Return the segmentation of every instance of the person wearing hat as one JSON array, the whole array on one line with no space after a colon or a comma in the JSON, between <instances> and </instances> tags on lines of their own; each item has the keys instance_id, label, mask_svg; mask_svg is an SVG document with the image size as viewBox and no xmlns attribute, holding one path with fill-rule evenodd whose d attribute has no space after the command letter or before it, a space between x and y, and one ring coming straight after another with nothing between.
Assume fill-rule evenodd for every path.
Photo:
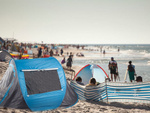
<instances>
[{"instance_id":1,"label":"person wearing hat","mask_svg":"<svg viewBox=\"0 0 150 113\"><path fill-rule=\"evenodd\" d=\"M136 79L134 77L135 73L135 67L136 66L132 65L132 61L129 61L129 64L127 69L129 74L129 78L131 82Z\"/></svg>"},{"instance_id":2,"label":"person wearing hat","mask_svg":"<svg viewBox=\"0 0 150 113\"><path fill-rule=\"evenodd\" d=\"M113 75L114 77L114 81L116 81L118 69L117 62L113 59L115 58L111 57L111 61L109 61L108 68L110 71L111 77L111 81L113 81Z\"/></svg>"}]
</instances>

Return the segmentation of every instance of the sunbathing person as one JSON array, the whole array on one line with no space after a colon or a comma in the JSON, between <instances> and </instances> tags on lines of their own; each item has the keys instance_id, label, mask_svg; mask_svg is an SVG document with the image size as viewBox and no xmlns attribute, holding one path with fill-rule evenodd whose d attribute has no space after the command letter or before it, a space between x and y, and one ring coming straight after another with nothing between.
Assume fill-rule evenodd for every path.
<instances>
[{"instance_id":1,"label":"sunbathing person","mask_svg":"<svg viewBox=\"0 0 150 113\"><path fill-rule=\"evenodd\" d=\"M76 79L76 82L81 85L85 85L82 83L82 79L79 75Z\"/></svg>"},{"instance_id":2,"label":"sunbathing person","mask_svg":"<svg viewBox=\"0 0 150 113\"><path fill-rule=\"evenodd\" d=\"M96 86L97 84L96 83L96 79L95 78L91 78L89 82L90 83L85 86Z\"/></svg>"}]
</instances>

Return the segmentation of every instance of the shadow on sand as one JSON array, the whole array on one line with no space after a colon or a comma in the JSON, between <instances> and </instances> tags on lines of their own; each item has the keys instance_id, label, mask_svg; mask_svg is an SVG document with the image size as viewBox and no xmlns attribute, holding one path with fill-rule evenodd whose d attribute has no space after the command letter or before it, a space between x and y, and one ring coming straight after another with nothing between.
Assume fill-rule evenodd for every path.
<instances>
[{"instance_id":1,"label":"shadow on sand","mask_svg":"<svg viewBox=\"0 0 150 113\"><path fill-rule=\"evenodd\" d=\"M103 106L109 106L121 108L126 109L139 109L150 110L150 104L148 104L142 103L144 104L140 103L126 103L128 102L124 103L114 102L108 103L102 102L88 101L86 101L93 104L97 104Z\"/></svg>"}]
</instances>

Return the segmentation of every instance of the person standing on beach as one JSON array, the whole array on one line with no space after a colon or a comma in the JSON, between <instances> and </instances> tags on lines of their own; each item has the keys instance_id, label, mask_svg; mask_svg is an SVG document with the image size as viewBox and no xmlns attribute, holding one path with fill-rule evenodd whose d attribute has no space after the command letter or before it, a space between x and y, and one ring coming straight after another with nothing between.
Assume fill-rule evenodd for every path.
<instances>
[{"instance_id":1,"label":"person standing on beach","mask_svg":"<svg viewBox=\"0 0 150 113\"><path fill-rule=\"evenodd\" d=\"M134 76L135 74L136 76L135 71L135 67L136 66L132 65L132 61L129 61L129 64L127 69L129 74L129 78L131 82L135 79Z\"/></svg>"},{"instance_id":2,"label":"person standing on beach","mask_svg":"<svg viewBox=\"0 0 150 113\"><path fill-rule=\"evenodd\" d=\"M69 57L70 55L72 59L73 57L73 55L71 51Z\"/></svg>"},{"instance_id":3,"label":"person standing on beach","mask_svg":"<svg viewBox=\"0 0 150 113\"><path fill-rule=\"evenodd\" d=\"M111 77L111 81L113 81L113 75L114 77L115 83L116 81L118 69L117 62L113 59L115 58L111 57L111 61L109 61L108 68L110 71Z\"/></svg>"},{"instance_id":4,"label":"person standing on beach","mask_svg":"<svg viewBox=\"0 0 150 113\"><path fill-rule=\"evenodd\" d=\"M71 54L67 60L67 63L66 65L70 70L72 66L72 59Z\"/></svg>"},{"instance_id":5,"label":"person standing on beach","mask_svg":"<svg viewBox=\"0 0 150 113\"><path fill-rule=\"evenodd\" d=\"M63 55L63 49L60 50L61 55Z\"/></svg>"},{"instance_id":6,"label":"person standing on beach","mask_svg":"<svg viewBox=\"0 0 150 113\"><path fill-rule=\"evenodd\" d=\"M51 48L50 53L51 58L53 55L53 50Z\"/></svg>"},{"instance_id":7,"label":"person standing on beach","mask_svg":"<svg viewBox=\"0 0 150 113\"><path fill-rule=\"evenodd\" d=\"M38 51L38 58L41 57L42 53L42 48L40 47Z\"/></svg>"},{"instance_id":8,"label":"person standing on beach","mask_svg":"<svg viewBox=\"0 0 150 113\"><path fill-rule=\"evenodd\" d=\"M104 56L106 52L105 51L104 49L103 52Z\"/></svg>"}]
</instances>

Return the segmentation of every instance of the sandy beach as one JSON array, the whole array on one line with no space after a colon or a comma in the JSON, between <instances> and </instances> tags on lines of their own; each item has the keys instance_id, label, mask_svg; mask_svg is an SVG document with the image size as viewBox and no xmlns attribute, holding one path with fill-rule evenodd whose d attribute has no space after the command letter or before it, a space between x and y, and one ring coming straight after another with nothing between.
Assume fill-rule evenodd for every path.
<instances>
[{"instance_id":1,"label":"sandy beach","mask_svg":"<svg viewBox=\"0 0 150 113\"><path fill-rule=\"evenodd\" d=\"M120 103L116 102L108 103L100 102L86 101L78 100L78 102L73 106L69 108L59 108L54 110L48 111L42 111L41 113L150 113L150 104L138 103L127 103L129 102L124 103ZM3 109L1 107L0 112L1 113L30 113L31 111L26 110L22 110L9 108ZM78 49L74 48L70 47L72 48L68 48L64 49L64 55L66 56L67 52L72 52L74 55L74 57L73 59L79 58L76 56L75 57L76 53L87 51L87 50ZM1 80L7 68L8 64L9 63L0 62L0 80ZM69 83L72 77L73 79L73 76L71 72L64 70L65 72L66 78ZM81 68L81 66L72 65L72 69L76 71L74 72L77 73ZM55 56L53 57L57 58L60 62L63 57L64 56L62 56ZM84 57L80 57L80 60L85 59ZM64 63L63 67L66 67ZM35 52L33 53L36 53L36 49ZM40 113L41 112L38 112L36 113Z\"/></svg>"}]
</instances>

